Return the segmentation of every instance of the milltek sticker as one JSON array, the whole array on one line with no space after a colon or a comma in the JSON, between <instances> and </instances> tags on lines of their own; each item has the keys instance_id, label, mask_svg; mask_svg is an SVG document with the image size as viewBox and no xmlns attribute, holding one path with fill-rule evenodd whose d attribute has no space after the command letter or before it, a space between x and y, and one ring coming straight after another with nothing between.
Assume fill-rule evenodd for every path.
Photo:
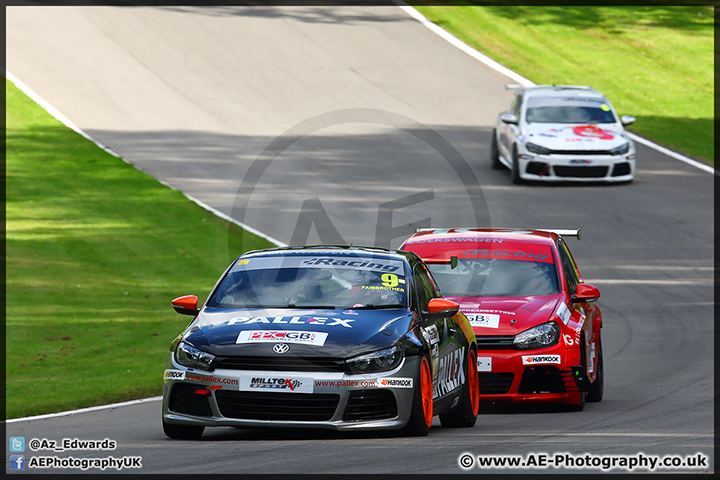
<instances>
[{"instance_id":1,"label":"milltek sticker","mask_svg":"<svg viewBox=\"0 0 720 480\"><path fill-rule=\"evenodd\" d=\"M560 364L561 360L560 355L537 355L535 356L522 356L523 365L546 364Z\"/></svg>"},{"instance_id":2,"label":"milltek sticker","mask_svg":"<svg viewBox=\"0 0 720 480\"><path fill-rule=\"evenodd\" d=\"M314 378L296 377L289 378L285 377L245 377L240 379L239 388L242 391L246 391L269 390L273 392L313 393L314 387Z\"/></svg>"},{"instance_id":3,"label":"milltek sticker","mask_svg":"<svg viewBox=\"0 0 720 480\"><path fill-rule=\"evenodd\" d=\"M164 379L177 380L184 380L185 378L185 371L181 370L165 370L164 375Z\"/></svg>"},{"instance_id":4,"label":"milltek sticker","mask_svg":"<svg viewBox=\"0 0 720 480\"><path fill-rule=\"evenodd\" d=\"M483 314L466 314L471 326L475 327L498 328L499 324L500 316L496 314Z\"/></svg>"},{"instance_id":5,"label":"milltek sticker","mask_svg":"<svg viewBox=\"0 0 720 480\"><path fill-rule=\"evenodd\" d=\"M413 388L413 378L378 378L377 383L378 387L395 388Z\"/></svg>"},{"instance_id":6,"label":"milltek sticker","mask_svg":"<svg viewBox=\"0 0 720 480\"><path fill-rule=\"evenodd\" d=\"M241 331L236 342L237 344L248 343L280 342L302 344L323 346L328 334L324 332L287 331Z\"/></svg>"}]
</instances>

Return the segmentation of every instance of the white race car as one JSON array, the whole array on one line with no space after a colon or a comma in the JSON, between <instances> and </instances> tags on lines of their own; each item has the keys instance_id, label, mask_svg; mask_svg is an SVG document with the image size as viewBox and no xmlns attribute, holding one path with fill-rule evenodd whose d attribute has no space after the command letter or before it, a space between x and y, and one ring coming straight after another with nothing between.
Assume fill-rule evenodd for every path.
<instances>
[{"instance_id":1,"label":"white race car","mask_svg":"<svg viewBox=\"0 0 720 480\"><path fill-rule=\"evenodd\" d=\"M629 182L635 177L635 145L623 128L633 123L636 118L625 115L620 118L604 95L588 86L533 86L507 85L507 89L515 89L515 97L509 109L497 118L494 128L491 146L492 167L498 169L504 166L510 169L512 182L518 184L526 180L544 181Z\"/></svg>"}]
</instances>

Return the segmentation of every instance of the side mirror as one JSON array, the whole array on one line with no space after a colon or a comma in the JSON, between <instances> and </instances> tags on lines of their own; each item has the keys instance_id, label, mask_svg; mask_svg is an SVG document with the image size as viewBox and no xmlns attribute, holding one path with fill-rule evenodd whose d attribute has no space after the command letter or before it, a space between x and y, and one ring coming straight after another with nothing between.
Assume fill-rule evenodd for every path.
<instances>
[{"instance_id":1,"label":"side mirror","mask_svg":"<svg viewBox=\"0 0 720 480\"><path fill-rule=\"evenodd\" d=\"M424 316L431 318L441 318L454 316L459 310L460 306L458 303L442 298L432 298L428 304L428 313Z\"/></svg>"},{"instance_id":2,"label":"side mirror","mask_svg":"<svg viewBox=\"0 0 720 480\"><path fill-rule=\"evenodd\" d=\"M516 115L512 114L504 114L500 116L500 120L504 123L517 125L518 123L518 118Z\"/></svg>"},{"instance_id":3,"label":"side mirror","mask_svg":"<svg viewBox=\"0 0 720 480\"><path fill-rule=\"evenodd\" d=\"M622 116L621 117L621 122L623 126L627 126L630 125L636 121L636 118L628 115L624 115Z\"/></svg>"},{"instance_id":4,"label":"side mirror","mask_svg":"<svg viewBox=\"0 0 720 480\"><path fill-rule=\"evenodd\" d=\"M187 295L189 296L184 296L173 299L171 303L176 312L182 314L187 315L191 315L195 316L199 313L198 304L198 297L194 295Z\"/></svg>"},{"instance_id":5,"label":"side mirror","mask_svg":"<svg viewBox=\"0 0 720 480\"><path fill-rule=\"evenodd\" d=\"M571 300L573 303L586 302L593 302L597 300L600 296L599 290L595 287L590 285L584 284L578 284L575 291L575 295L571 295Z\"/></svg>"}]
</instances>

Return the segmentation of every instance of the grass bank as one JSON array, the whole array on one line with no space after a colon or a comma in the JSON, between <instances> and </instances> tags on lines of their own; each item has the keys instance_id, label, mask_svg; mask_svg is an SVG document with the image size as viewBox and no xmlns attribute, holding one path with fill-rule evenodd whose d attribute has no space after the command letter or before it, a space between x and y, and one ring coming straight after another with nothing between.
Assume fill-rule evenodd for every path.
<instances>
[{"instance_id":1,"label":"grass bank","mask_svg":"<svg viewBox=\"0 0 720 480\"><path fill-rule=\"evenodd\" d=\"M229 252L229 242L241 236L241 230L191 202L179 192L161 185L157 180L99 149L96 145L65 127L6 80L6 366L7 370L6 415L10 418L53 412L161 394L164 359L170 341L188 324L190 317L178 315L170 306L170 300L183 294L197 294L203 301L222 271L239 252ZM271 247L269 242L246 233L242 238L243 250Z\"/></svg>"},{"instance_id":2,"label":"grass bank","mask_svg":"<svg viewBox=\"0 0 720 480\"><path fill-rule=\"evenodd\" d=\"M638 120L629 130L667 147L698 159L714 162L714 12L712 6L642 6L620 7L584 6L422 6L423 1L412 1L412 5L427 18L481 52L537 84L567 84L590 85L604 93L620 113L635 116Z\"/></svg>"}]
</instances>

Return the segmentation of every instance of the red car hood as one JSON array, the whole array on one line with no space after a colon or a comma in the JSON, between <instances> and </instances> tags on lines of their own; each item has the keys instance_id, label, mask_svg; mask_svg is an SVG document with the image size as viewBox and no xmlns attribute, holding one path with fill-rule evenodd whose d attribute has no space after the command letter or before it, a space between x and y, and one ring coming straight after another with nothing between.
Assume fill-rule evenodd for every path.
<instances>
[{"instance_id":1,"label":"red car hood","mask_svg":"<svg viewBox=\"0 0 720 480\"><path fill-rule=\"evenodd\" d=\"M560 299L560 295L549 295L551 296L528 297L445 297L460 304L462 312L469 317L479 313L484 316L483 321L489 326L473 326L474 334L479 335L514 335L539 324L547 322L555 311Z\"/></svg>"}]
</instances>

